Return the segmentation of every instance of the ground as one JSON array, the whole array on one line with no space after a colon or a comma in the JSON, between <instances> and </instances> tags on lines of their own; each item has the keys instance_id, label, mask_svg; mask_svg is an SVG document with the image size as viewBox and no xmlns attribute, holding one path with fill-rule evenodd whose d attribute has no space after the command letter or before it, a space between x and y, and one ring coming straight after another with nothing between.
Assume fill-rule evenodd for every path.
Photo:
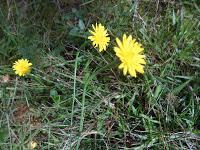
<instances>
[{"instance_id":1,"label":"ground","mask_svg":"<svg viewBox=\"0 0 200 150\"><path fill-rule=\"evenodd\" d=\"M153 1L147 0L75 0L53 0L49 1L37 0L3 0L0 4L0 132L0 150L13 149L31 149L30 142L37 142L35 149L49 149L62 150L75 149L159 149L187 149L196 150L200 149L200 52L199 48L200 26L200 4L198 0L157 0ZM119 61L113 49L116 45L115 38L120 37L125 33L131 35L142 44L146 57L145 74L138 74L137 78L123 75L122 71L118 69ZM111 44L105 52L101 53L95 49L87 38L91 34L87 31L97 22L101 23L107 28L111 38ZM24 77L17 76L12 69L12 64L19 58L27 58L34 64L31 73Z\"/></svg>"}]
</instances>

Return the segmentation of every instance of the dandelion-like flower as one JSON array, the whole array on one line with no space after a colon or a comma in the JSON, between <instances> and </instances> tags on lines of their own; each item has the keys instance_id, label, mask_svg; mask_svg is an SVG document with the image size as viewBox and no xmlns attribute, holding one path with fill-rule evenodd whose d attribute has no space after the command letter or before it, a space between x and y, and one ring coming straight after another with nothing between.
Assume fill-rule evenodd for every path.
<instances>
[{"instance_id":1,"label":"dandelion-like flower","mask_svg":"<svg viewBox=\"0 0 200 150\"><path fill-rule=\"evenodd\" d=\"M145 59L144 61L145 55L142 55L141 53L144 49L141 47L142 45L135 41L137 40L133 39L131 35L130 35L127 37L125 33L123 36L123 38L121 42L117 37L116 40L118 47L114 47L114 49L121 62L121 63L118 68L123 70L123 74L126 75L128 72L131 76L136 77L137 77L136 72L142 73L143 75L144 71L144 64L146 64Z\"/></svg>"},{"instance_id":2,"label":"dandelion-like flower","mask_svg":"<svg viewBox=\"0 0 200 150\"><path fill-rule=\"evenodd\" d=\"M27 145L28 148L31 149L31 150L36 148L38 144L36 144L38 143L34 141L30 141Z\"/></svg>"},{"instance_id":3,"label":"dandelion-like flower","mask_svg":"<svg viewBox=\"0 0 200 150\"><path fill-rule=\"evenodd\" d=\"M93 36L89 36L88 39L89 39L93 42L93 46L96 48L98 48L101 53L104 50L106 50L106 46L107 47L110 40L110 37L107 36L109 36L106 29L105 28L105 27L100 24L95 23L97 24L94 26L93 24L92 27L94 31L89 30L89 31L92 35Z\"/></svg>"},{"instance_id":4,"label":"dandelion-like flower","mask_svg":"<svg viewBox=\"0 0 200 150\"><path fill-rule=\"evenodd\" d=\"M14 73L20 76L24 76L30 72L31 70L32 63L28 62L30 61L26 59L20 59L16 61L15 62L13 65L13 70L16 72Z\"/></svg>"}]
</instances>

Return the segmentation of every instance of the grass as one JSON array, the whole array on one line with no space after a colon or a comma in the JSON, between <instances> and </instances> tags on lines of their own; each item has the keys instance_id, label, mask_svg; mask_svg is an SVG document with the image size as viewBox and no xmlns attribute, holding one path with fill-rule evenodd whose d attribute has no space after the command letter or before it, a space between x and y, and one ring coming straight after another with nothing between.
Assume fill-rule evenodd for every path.
<instances>
[{"instance_id":1,"label":"grass","mask_svg":"<svg viewBox=\"0 0 200 150\"><path fill-rule=\"evenodd\" d=\"M150 1L144 0L140 1L118 0L107 1L95 0L79 0L75 1L59 0L46 1L38 0L30 1L2 0L0 7L0 125L0 149L27 149L27 144L31 141L35 141L39 145L34 149L61 149L65 150L72 149L187 149L200 149L200 53L199 47L200 27L200 4L198 0L162 1ZM147 59L144 76L139 74L138 78L124 77L117 67L120 62L115 58L111 45L105 53L100 53L92 47L90 41L87 40L88 30L94 22L100 22L106 26L111 36L111 43L115 46L115 37L120 37L125 33L133 35L143 45ZM31 73L27 77L21 78L15 75L11 67L13 62L21 57L30 59L34 66Z\"/></svg>"}]
</instances>

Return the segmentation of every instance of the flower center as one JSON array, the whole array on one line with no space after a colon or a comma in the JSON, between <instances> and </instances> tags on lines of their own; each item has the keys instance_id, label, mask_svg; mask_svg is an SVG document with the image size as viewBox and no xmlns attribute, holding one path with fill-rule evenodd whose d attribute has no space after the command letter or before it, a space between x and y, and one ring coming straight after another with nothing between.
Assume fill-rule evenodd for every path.
<instances>
[{"instance_id":1,"label":"flower center","mask_svg":"<svg viewBox=\"0 0 200 150\"><path fill-rule=\"evenodd\" d=\"M20 65L19 68L20 71L24 73L25 72L27 71L27 66L23 65Z\"/></svg>"},{"instance_id":2,"label":"flower center","mask_svg":"<svg viewBox=\"0 0 200 150\"><path fill-rule=\"evenodd\" d=\"M99 43L103 43L104 41L104 37L105 39L104 35L100 34L97 34L96 39L97 42Z\"/></svg>"},{"instance_id":3,"label":"flower center","mask_svg":"<svg viewBox=\"0 0 200 150\"><path fill-rule=\"evenodd\" d=\"M124 60L126 63L128 65L132 63L134 59L135 55L136 54L132 51L127 51L124 55Z\"/></svg>"}]
</instances>

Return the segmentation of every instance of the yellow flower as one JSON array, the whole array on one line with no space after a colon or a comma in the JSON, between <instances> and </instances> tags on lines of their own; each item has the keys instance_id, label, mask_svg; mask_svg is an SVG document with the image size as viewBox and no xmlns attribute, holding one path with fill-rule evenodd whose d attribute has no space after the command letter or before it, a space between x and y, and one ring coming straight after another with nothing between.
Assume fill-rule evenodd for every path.
<instances>
[{"instance_id":1,"label":"yellow flower","mask_svg":"<svg viewBox=\"0 0 200 150\"><path fill-rule=\"evenodd\" d=\"M108 35L107 31L104 26L101 25L101 24L97 24L97 22L95 26L93 24L92 27L94 31L89 30L89 31L92 35L93 36L89 36L88 39L89 39L93 42L93 46L96 48L99 48L99 51L102 52L104 50L106 50L106 46L107 47L110 40L110 36L109 38Z\"/></svg>"},{"instance_id":2,"label":"yellow flower","mask_svg":"<svg viewBox=\"0 0 200 150\"><path fill-rule=\"evenodd\" d=\"M15 62L13 65L13 70L16 72L14 73L20 76L24 76L31 71L31 69L32 63L29 63L29 60L25 59L20 59L16 61Z\"/></svg>"},{"instance_id":3,"label":"yellow flower","mask_svg":"<svg viewBox=\"0 0 200 150\"><path fill-rule=\"evenodd\" d=\"M30 141L27 145L28 148L31 149L31 150L36 148L37 147L37 143L34 141Z\"/></svg>"},{"instance_id":4,"label":"yellow flower","mask_svg":"<svg viewBox=\"0 0 200 150\"><path fill-rule=\"evenodd\" d=\"M134 40L130 34L127 38L126 34L123 35L123 40L121 41L117 38L116 37L116 41L118 45L118 47L114 47L114 49L121 62L120 66L119 64L119 69L123 69L123 73L125 76L128 72L131 76L136 77L136 72L142 73L143 75L144 71L144 66L142 65L146 64L145 59L144 61L145 55L140 54L144 49L140 46L143 46L137 42L136 42L135 38Z\"/></svg>"}]
</instances>

